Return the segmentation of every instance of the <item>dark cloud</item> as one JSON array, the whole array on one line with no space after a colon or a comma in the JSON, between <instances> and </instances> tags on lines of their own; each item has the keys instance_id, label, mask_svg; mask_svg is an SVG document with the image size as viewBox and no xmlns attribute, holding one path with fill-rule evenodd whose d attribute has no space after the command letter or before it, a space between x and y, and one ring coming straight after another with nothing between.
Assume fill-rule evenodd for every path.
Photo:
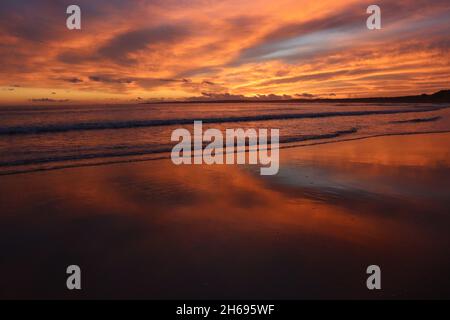
<instances>
[{"instance_id":1,"label":"dark cloud","mask_svg":"<svg viewBox=\"0 0 450 320\"><path fill-rule=\"evenodd\" d=\"M99 82L111 84L130 84L134 82L135 81L131 78L114 78L108 75L91 75L93 76L89 76L89 80L96 82Z\"/></svg>"},{"instance_id":2,"label":"dark cloud","mask_svg":"<svg viewBox=\"0 0 450 320\"><path fill-rule=\"evenodd\" d=\"M302 94L298 94L294 95L297 97L304 98L314 98L315 96L315 95L307 93L303 93Z\"/></svg>"},{"instance_id":3,"label":"dark cloud","mask_svg":"<svg viewBox=\"0 0 450 320\"><path fill-rule=\"evenodd\" d=\"M173 43L181 40L189 35L188 27L181 25L163 25L157 27L134 30L119 34L113 38L107 43L98 49L97 54L102 58L110 59L121 64L132 64L138 62L128 56L133 53L156 45Z\"/></svg>"},{"instance_id":4,"label":"dark cloud","mask_svg":"<svg viewBox=\"0 0 450 320\"><path fill-rule=\"evenodd\" d=\"M36 99L34 98L29 100L32 102L36 102L55 103L68 102L71 100L67 99L61 99L61 100L46 98L42 98Z\"/></svg>"},{"instance_id":5,"label":"dark cloud","mask_svg":"<svg viewBox=\"0 0 450 320\"><path fill-rule=\"evenodd\" d=\"M131 84L135 84L140 87L146 89L151 89L163 86L178 85L192 87L197 87L201 85L201 83L196 83L189 79L183 78L179 79L175 78L157 78L135 77L118 77L113 75L105 74L97 75L91 75L88 77L90 81L95 82L101 83L109 85L120 85L125 86Z\"/></svg>"},{"instance_id":6,"label":"dark cloud","mask_svg":"<svg viewBox=\"0 0 450 320\"><path fill-rule=\"evenodd\" d=\"M65 82L74 83L79 83L83 82L83 80L76 77L71 77L73 78L59 78L56 80L60 80Z\"/></svg>"},{"instance_id":7,"label":"dark cloud","mask_svg":"<svg viewBox=\"0 0 450 320\"><path fill-rule=\"evenodd\" d=\"M198 96L190 97L185 100L190 101L247 101L273 101L288 100L293 98L289 95L279 95L273 94L263 95L249 96L241 95L226 93L202 92L202 96Z\"/></svg>"},{"instance_id":8,"label":"dark cloud","mask_svg":"<svg viewBox=\"0 0 450 320\"><path fill-rule=\"evenodd\" d=\"M217 93L205 92L201 92L202 96L200 97L191 97L190 100L197 100L195 99L202 100L238 100L245 99L245 95L235 95L228 93Z\"/></svg>"},{"instance_id":9,"label":"dark cloud","mask_svg":"<svg viewBox=\"0 0 450 320\"><path fill-rule=\"evenodd\" d=\"M110 39L95 49L89 50L89 49L78 52L68 51L60 53L56 58L60 61L69 64L82 64L86 62L100 62L111 61L117 64L127 66L140 63L136 58L131 57L132 53L137 53L142 50L153 49L157 53L159 45L170 45L175 44L189 36L190 32L189 27L182 25L161 25L153 28L145 28L127 31L114 36ZM170 48L164 48L161 50L167 50Z\"/></svg>"},{"instance_id":10,"label":"dark cloud","mask_svg":"<svg viewBox=\"0 0 450 320\"><path fill-rule=\"evenodd\" d=\"M292 96L290 95L284 94L282 95L271 94L267 95L258 95L255 97L248 98L251 100L275 100L273 101L280 100L287 100L292 99Z\"/></svg>"}]
</instances>

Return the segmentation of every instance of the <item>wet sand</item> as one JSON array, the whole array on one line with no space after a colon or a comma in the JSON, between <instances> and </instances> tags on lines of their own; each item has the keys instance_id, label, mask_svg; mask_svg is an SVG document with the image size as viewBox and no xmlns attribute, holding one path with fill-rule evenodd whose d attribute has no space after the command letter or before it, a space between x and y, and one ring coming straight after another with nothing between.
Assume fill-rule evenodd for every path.
<instances>
[{"instance_id":1,"label":"wet sand","mask_svg":"<svg viewBox=\"0 0 450 320\"><path fill-rule=\"evenodd\" d=\"M403 136L391 136L280 150L280 173L276 176L259 176L259 167L221 165L209 166L174 166L169 159L39 172L0 177L0 267L3 275L0 280L0 298L181 298L239 298L293 299L320 298L450 298L450 281L447 275L450 265L450 134L420 134ZM75 263L82 268L82 292L70 292L65 289L65 267ZM366 266L378 264L382 271L382 291L369 291L366 287Z\"/></svg>"}]
</instances>

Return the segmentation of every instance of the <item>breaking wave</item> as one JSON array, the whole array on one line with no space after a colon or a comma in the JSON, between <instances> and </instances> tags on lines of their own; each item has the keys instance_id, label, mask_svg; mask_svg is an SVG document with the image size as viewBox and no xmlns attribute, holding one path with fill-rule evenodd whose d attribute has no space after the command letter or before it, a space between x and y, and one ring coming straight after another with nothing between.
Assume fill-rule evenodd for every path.
<instances>
[{"instance_id":1,"label":"breaking wave","mask_svg":"<svg viewBox=\"0 0 450 320\"><path fill-rule=\"evenodd\" d=\"M424 107L420 108L381 110L343 111L308 113L280 114L267 114L246 116L226 117L214 117L202 119L168 119L146 120L112 121L90 122L81 122L62 124L51 124L22 126L0 127L0 135L17 135L38 134L57 133L73 131L99 130L118 129L180 125L192 124L195 120L200 120L207 124L218 123L245 122L275 120L283 120L317 118L340 117L398 114L436 111L447 107Z\"/></svg>"}]
</instances>

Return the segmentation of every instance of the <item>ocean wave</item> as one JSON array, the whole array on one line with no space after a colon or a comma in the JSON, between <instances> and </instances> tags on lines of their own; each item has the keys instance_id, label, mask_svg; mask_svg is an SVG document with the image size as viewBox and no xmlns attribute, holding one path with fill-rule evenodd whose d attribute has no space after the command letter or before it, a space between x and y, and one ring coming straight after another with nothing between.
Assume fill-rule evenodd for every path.
<instances>
[{"instance_id":1,"label":"ocean wave","mask_svg":"<svg viewBox=\"0 0 450 320\"><path fill-rule=\"evenodd\" d=\"M126 129L146 127L154 127L191 124L195 121L200 120L207 124L218 123L245 122L250 122L274 120L306 119L311 118L346 117L356 116L379 115L415 113L436 111L442 109L449 108L445 106L439 107L428 107L404 109L382 110L344 111L309 113L277 114L270 114L230 117L225 117L198 119L185 118L177 119L163 119L141 120L117 121L89 122L81 122L61 124L51 124L22 126L0 127L0 135L16 135L39 134L58 133L74 131L100 130L117 129Z\"/></svg>"},{"instance_id":2,"label":"ocean wave","mask_svg":"<svg viewBox=\"0 0 450 320\"><path fill-rule=\"evenodd\" d=\"M443 118L440 116L435 116L437 117L423 118L419 118L404 120L395 121L391 121L390 123L397 124L416 123L429 122L437 121Z\"/></svg>"},{"instance_id":3,"label":"ocean wave","mask_svg":"<svg viewBox=\"0 0 450 320\"><path fill-rule=\"evenodd\" d=\"M62 162L108 158L127 157L148 155L170 153L173 147L172 145L161 145L150 148L145 148L141 146L122 146L114 150L114 148L101 149L97 152L89 152L73 154L57 155L53 154L50 156L36 158L20 159L0 162L0 167L10 167L36 165L55 162ZM327 139L336 138L340 136L355 133L359 130L356 128L351 128L351 129L322 134L296 136L280 137L279 141L281 144L286 143L300 142L312 140ZM204 143L203 147L204 147L209 143ZM78 147L77 152L81 151Z\"/></svg>"}]
</instances>

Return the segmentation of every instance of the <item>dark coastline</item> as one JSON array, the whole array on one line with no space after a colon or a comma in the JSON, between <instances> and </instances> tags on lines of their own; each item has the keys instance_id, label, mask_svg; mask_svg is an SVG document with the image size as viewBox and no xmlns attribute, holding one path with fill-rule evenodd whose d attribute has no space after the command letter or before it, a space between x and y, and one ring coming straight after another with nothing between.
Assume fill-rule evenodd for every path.
<instances>
[{"instance_id":1,"label":"dark coastline","mask_svg":"<svg viewBox=\"0 0 450 320\"><path fill-rule=\"evenodd\" d=\"M270 102L283 103L450 103L450 90L441 90L432 94L425 94L410 96L386 97L351 98L336 98L296 99L260 99L256 98L236 99L213 100L205 99L158 101L143 102L139 104L175 104L220 103L266 103Z\"/></svg>"}]
</instances>

